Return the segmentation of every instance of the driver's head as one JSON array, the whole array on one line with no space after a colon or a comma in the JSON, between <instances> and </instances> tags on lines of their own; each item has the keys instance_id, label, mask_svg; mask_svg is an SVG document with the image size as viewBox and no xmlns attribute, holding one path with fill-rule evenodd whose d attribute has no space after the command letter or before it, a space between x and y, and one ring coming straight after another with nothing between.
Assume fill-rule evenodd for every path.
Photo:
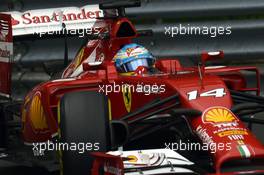
<instances>
[{"instance_id":1,"label":"driver's head","mask_svg":"<svg viewBox=\"0 0 264 175\"><path fill-rule=\"evenodd\" d=\"M147 49L140 45L133 43L132 44L128 44L122 47L117 53L114 58L115 64L118 71L119 72L121 73L134 72L140 67L144 67L148 69L153 67L154 63L155 63L155 59L153 56Z\"/></svg>"}]
</instances>

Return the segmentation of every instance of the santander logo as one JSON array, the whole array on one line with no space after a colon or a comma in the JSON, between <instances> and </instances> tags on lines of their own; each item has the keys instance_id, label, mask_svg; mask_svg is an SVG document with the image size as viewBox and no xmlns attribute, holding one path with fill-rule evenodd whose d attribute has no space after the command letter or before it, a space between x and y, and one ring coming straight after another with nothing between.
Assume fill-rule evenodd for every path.
<instances>
[{"instance_id":1,"label":"santander logo","mask_svg":"<svg viewBox=\"0 0 264 175\"><path fill-rule=\"evenodd\" d=\"M12 17L11 22L12 22L12 26L18 25L20 22Z\"/></svg>"},{"instance_id":2,"label":"santander logo","mask_svg":"<svg viewBox=\"0 0 264 175\"><path fill-rule=\"evenodd\" d=\"M43 24L49 24L58 22L62 21L67 23L75 22L79 22L95 20L98 18L103 16L103 15L102 11L97 8L93 6L86 6L81 8L68 7L70 8L50 9L45 9L28 11L20 13L16 13L12 14L11 12L12 18L12 24L13 26L20 25L20 24L28 26L32 24L36 25Z\"/></svg>"},{"instance_id":3,"label":"santander logo","mask_svg":"<svg viewBox=\"0 0 264 175\"><path fill-rule=\"evenodd\" d=\"M77 29L92 28L99 17L104 17L103 11L100 10L98 5L87 5L82 7L66 7L58 8L44 9L30 10L23 12L19 12L15 11L11 12L4 12L12 16L12 20L11 20L13 32L13 36L41 33L51 31L55 31L60 30L62 22L66 24L67 29Z\"/></svg>"}]
</instances>

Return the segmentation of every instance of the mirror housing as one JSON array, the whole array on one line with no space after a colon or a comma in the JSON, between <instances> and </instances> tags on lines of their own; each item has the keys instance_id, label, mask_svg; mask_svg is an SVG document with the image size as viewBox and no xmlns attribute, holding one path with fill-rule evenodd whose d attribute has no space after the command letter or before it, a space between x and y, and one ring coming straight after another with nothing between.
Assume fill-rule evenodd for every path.
<instances>
[{"instance_id":1,"label":"mirror housing","mask_svg":"<svg viewBox=\"0 0 264 175\"><path fill-rule=\"evenodd\" d=\"M93 62L89 63L86 62L82 63L83 69L84 71L95 70L96 70L101 66L102 62Z\"/></svg>"},{"instance_id":2,"label":"mirror housing","mask_svg":"<svg viewBox=\"0 0 264 175\"><path fill-rule=\"evenodd\" d=\"M222 51L217 51L215 52L203 52L201 55L202 64L204 65L207 61L214 60L223 59L224 57L224 52Z\"/></svg>"}]
</instances>

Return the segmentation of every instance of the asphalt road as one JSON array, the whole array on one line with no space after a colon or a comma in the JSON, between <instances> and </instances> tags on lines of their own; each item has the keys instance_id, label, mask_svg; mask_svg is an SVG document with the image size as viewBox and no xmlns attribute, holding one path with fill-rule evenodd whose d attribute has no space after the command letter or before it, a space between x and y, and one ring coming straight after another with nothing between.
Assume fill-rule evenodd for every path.
<instances>
[{"instance_id":1,"label":"asphalt road","mask_svg":"<svg viewBox=\"0 0 264 175\"><path fill-rule=\"evenodd\" d=\"M0 174L3 175L59 175L59 172L55 172L51 173L45 170L46 169L38 168L36 166L36 168L21 166L18 165L13 163L1 160L0 161Z\"/></svg>"}]
</instances>

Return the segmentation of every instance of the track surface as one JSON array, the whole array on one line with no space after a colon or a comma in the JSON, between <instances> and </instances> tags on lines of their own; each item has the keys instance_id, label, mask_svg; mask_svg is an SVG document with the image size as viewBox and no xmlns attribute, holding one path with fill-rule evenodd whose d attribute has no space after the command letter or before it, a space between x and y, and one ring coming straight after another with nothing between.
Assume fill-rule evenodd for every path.
<instances>
[{"instance_id":1,"label":"track surface","mask_svg":"<svg viewBox=\"0 0 264 175\"><path fill-rule=\"evenodd\" d=\"M59 175L59 172L55 172L51 173L46 171L46 170L40 168L24 167L11 163L6 161L0 160L0 174L3 175Z\"/></svg>"}]
</instances>

